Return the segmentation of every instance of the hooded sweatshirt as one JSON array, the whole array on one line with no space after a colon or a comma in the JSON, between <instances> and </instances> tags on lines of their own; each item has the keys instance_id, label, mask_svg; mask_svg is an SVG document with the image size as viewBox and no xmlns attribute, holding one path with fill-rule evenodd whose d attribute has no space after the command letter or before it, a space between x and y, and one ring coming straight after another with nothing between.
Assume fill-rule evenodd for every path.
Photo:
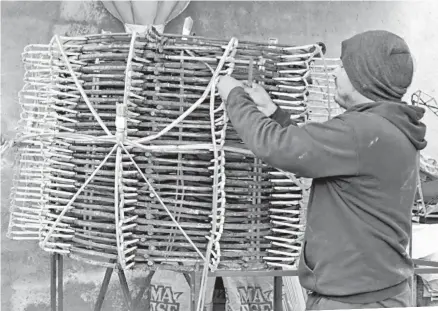
<instances>
[{"instance_id":1,"label":"hooded sweatshirt","mask_svg":"<svg viewBox=\"0 0 438 311\"><path fill-rule=\"evenodd\" d=\"M392 297L406 289L408 278L413 275L413 264L407 252L407 247L411 229L411 211L415 197L418 165L418 151L426 147L425 125L420 122L425 109L400 102L375 102L358 105L324 123L309 123L301 127L291 125L285 112L278 108L271 119L259 111L242 87L236 87L230 93L227 100L227 111L232 124L246 146L259 158L271 166L294 173L299 176L313 179L307 210L307 221L304 241L298 268L300 283L304 288L339 301L358 303L372 303Z\"/></svg>"}]
</instances>

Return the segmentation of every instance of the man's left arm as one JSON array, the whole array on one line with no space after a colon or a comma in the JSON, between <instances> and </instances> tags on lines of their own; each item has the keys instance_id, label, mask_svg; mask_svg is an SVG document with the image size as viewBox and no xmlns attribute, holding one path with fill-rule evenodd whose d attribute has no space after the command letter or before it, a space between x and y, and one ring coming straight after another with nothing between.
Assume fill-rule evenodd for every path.
<instances>
[{"instance_id":1,"label":"man's left arm","mask_svg":"<svg viewBox=\"0 0 438 311\"><path fill-rule=\"evenodd\" d=\"M324 123L307 125L301 128L293 125L283 127L260 111L242 87L234 87L227 97L227 111L234 128L247 147L259 158L274 167L297 174L302 177L315 178L359 174L359 163L357 139L354 130L351 125L339 118L333 119Z\"/></svg>"},{"instance_id":2,"label":"man's left arm","mask_svg":"<svg viewBox=\"0 0 438 311\"><path fill-rule=\"evenodd\" d=\"M297 126L298 124L296 121L291 119L291 114L287 111L277 106L277 108L274 113L269 117L273 120L274 120L278 123L283 127L286 127L292 125Z\"/></svg>"}]
</instances>

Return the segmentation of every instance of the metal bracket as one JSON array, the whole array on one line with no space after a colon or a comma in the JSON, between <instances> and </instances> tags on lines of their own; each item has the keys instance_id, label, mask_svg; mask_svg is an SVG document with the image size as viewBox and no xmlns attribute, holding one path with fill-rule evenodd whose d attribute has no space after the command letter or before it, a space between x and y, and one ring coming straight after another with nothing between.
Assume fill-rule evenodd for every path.
<instances>
[{"instance_id":1,"label":"metal bracket","mask_svg":"<svg viewBox=\"0 0 438 311\"><path fill-rule=\"evenodd\" d=\"M183 36L190 36L192 30L193 24L193 19L189 16L190 17L186 17L184 23L182 33ZM187 40L187 38L182 38L182 40Z\"/></svg>"},{"instance_id":2,"label":"metal bracket","mask_svg":"<svg viewBox=\"0 0 438 311\"><path fill-rule=\"evenodd\" d=\"M270 44L269 48L273 48L276 46L273 46L278 44L278 38L269 38L268 41L269 45Z\"/></svg>"}]
</instances>

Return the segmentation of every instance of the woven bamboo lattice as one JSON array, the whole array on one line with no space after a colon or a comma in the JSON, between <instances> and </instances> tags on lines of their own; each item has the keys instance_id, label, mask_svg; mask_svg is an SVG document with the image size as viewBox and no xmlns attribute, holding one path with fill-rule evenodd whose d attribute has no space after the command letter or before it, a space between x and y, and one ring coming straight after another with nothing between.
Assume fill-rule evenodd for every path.
<instances>
[{"instance_id":1,"label":"woven bamboo lattice","mask_svg":"<svg viewBox=\"0 0 438 311\"><path fill-rule=\"evenodd\" d=\"M257 159L246 149L228 121L224 105L217 94L215 85L218 75L227 74L241 80L247 80L250 59L254 60L252 71L254 81L262 84L276 103L292 112L294 118L303 124L309 120L309 97L316 106L331 102L328 66L318 44L291 47L239 41L234 37L230 41L156 33L153 28L144 36L133 34L103 34L80 37L54 37L49 45L29 45L24 49L25 84L20 94L22 110L19 134L15 141L19 143L11 202L11 214L8 236L18 240L36 240L45 251L59 253L93 264L129 269L143 262L151 269L163 267L182 270L205 269L267 269L294 265L299 254L305 225L301 201L303 193L302 183L292 175L276 170ZM309 84L312 65L319 85Z\"/></svg>"},{"instance_id":2,"label":"woven bamboo lattice","mask_svg":"<svg viewBox=\"0 0 438 311\"><path fill-rule=\"evenodd\" d=\"M412 212L414 217L413 219L418 220L417 217L420 216L424 217L426 219L434 219L438 218L438 206L436 198L429 201L424 199L422 187L422 183L427 182L433 181L438 179L438 161L429 156L424 154L420 154L420 168L418 178L418 187L419 199L415 202L414 207Z\"/></svg>"},{"instance_id":3,"label":"woven bamboo lattice","mask_svg":"<svg viewBox=\"0 0 438 311\"><path fill-rule=\"evenodd\" d=\"M419 199L415 202L413 210L413 220L418 221L418 216L421 216L425 218L438 218L438 206L435 199L429 202L425 201L423 196L422 183L432 181L438 179L438 164L437 160L422 152L420 152L419 157L418 188ZM420 90L418 90L411 95L411 104L413 105L422 107L427 110L438 116L438 104L435 99L435 98Z\"/></svg>"},{"instance_id":4,"label":"woven bamboo lattice","mask_svg":"<svg viewBox=\"0 0 438 311\"><path fill-rule=\"evenodd\" d=\"M335 83L334 82L333 72L341 63L340 59L334 58L314 58L311 65L311 74L312 84L309 85L309 96L307 102L309 113L308 122L324 122L342 113L342 110L334 100Z\"/></svg>"}]
</instances>

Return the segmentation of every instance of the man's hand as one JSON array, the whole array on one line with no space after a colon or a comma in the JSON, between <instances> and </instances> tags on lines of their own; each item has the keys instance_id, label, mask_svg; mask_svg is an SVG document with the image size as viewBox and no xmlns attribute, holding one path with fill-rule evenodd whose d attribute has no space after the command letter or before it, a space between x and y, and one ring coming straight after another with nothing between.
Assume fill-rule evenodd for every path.
<instances>
[{"instance_id":1,"label":"man's hand","mask_svg":"<svg viewBox=\"0 0 438 311\"><path fill-rule=\"evenodd\" d=\"M271 116L275 112L278 107L277 106L271 99L269 95L263 87L256 83L253 83L252 87L245 87L244 89L246 93L248 93L251 98L257 106L258 109L267 116Z\"/></svg>"},{"instance_id":2,"label":"man's hand","mask_svg":"<svg viewBox=\"0 0 438 311\"><path fill-rule=\"evenodd\" d=\"M221 76L217 85L217 89L223 101L226 101L231 90L235 88L236 87L243 87L243 83L231 77L226 75L227 76Z\"/></svg>"}]
</instances>

